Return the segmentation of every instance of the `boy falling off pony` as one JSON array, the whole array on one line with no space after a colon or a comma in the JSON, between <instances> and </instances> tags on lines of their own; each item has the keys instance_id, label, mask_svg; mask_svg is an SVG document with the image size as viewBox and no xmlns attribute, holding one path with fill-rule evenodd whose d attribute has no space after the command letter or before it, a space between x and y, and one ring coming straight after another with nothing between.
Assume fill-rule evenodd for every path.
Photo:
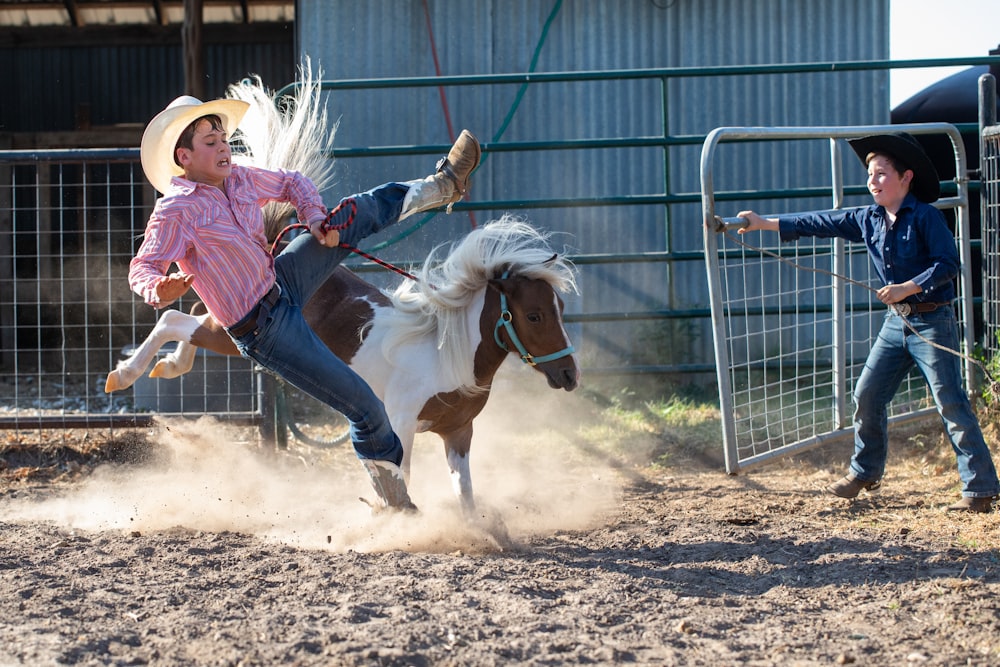
<instances>
[{"instance_id":1,"label":"boy falling off pony","mask_svg":"<svg viewBox=\"0 0 1000 667\"><path fill-rule=\"evenodd\" d=\"M193 287L213 318L224 326L241 354L343 414L350 421L352 442L383 508L414 511L400 467L404 451L389 422L384 406L366 382L330 351L307 325L301 309L350 251L337 244L354 245L411 214L452 204L468 192L470 175L480 162L481 149L474 135L464 130L434 174L417 181L386 183L371 190L344 198L329 214L315 185L298 172L234 165L229 141L250 105L240 100L202 101L185 95L174 100L148 124L141 141L141 161L147 179L164 196L158 200L146 226L144 239L130 265L129 286L153 308L167 307ZM272 201L291 203L310 232L294 239L277 257L272 257L265 233L262 205ZM167 274L172 263L180 270Z\"/></svg>"}]
</instances>

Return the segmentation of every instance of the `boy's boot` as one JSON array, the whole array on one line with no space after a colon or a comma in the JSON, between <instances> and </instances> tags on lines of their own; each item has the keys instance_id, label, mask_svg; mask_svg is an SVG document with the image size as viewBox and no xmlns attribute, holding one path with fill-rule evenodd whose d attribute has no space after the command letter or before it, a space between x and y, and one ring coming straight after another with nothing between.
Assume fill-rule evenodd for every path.
<instances>
[{"instance_id":1,"label":"boy's boot","mask_svg":"<svg viewBox=\"0 0 1000 667\"><path fill-rule=\"evenodd\" d=\"M877 492L881 485L881 479L872 481L864 481L857 479L853 471L843 478L827 487L828 492L840 497L850 499L857 497L862 490L866 490L872 493Z\"/></svg>"},{"instance_id":2,"label":"boy's boot","mask_svg":"<svg viewBox=\"0 0 1000 667\"><path fill-rule=\"evenodd\" d=\"M371 480L371 484L382 506L372 508L376 511L390 510L414 512L418 509L412 502L408 494L402 471L399 466L389 461L369 459L360 459Z\"/></svg>"},{"instance_id":3,"label":"boy's boot","mask_svg":"<svg viewBox=\"0 0 1000 667\"><path fill-rule=\"evenodd\" d=\"M993 504L996 498L994 497L963 497L962 499L946 508L949 511L962 511L980 513L989 513L993 511Z\"/></svg>"},{"instance_id":4,"label":"boy's boot","mask_svg":"<svg viewBox=\"0 0 1000 667\"><path fill-rule=\"evenodd\" d=\"M415 213L445 206L450 214L452 205L466 194L470 186L469 176L479 164L481 156L481 148L477 138L467 130L463 130L446 157L438 162L436 173L421 180L408 182L409 190L406 194L399 219L402 220Z\"/></svg>"}]
</instances>

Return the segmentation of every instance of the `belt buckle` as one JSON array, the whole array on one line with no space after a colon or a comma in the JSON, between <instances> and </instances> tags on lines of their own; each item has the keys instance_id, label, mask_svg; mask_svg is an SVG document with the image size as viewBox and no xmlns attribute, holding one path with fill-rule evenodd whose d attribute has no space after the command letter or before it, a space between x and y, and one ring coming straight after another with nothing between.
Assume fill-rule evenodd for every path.
<instances>
[{"instance_id":1,"label":"belt buckle","mask_svg":"<svg viewBox=\"0 0 1000 667\"><path fill-rule=\"evenodd\" d=\"M248 317L244 323L233 326L227 330L233 338L240 338L249 333L257 328L256 317Z\"/></svg>"},{"instance_id":2,"label":"belt buckle","mask_svg":"<svg viewBox=\"0 0 1000 667\"><path fill-rule=\"evenodd\" d=\"M258 305L262 305L266 304L269 308L273 308L281 296L281 289L279 284L275 282L262 298Z\"/></svg>"},{"instance_id":3,"label":"belt buckle","mask_svg":"<svg viewBox=\"0 0 1000 667\"><path fill-rule=\"evenodd\" d=\"M251 310L244 318L242 326L236 325L228 329L231 335L239 338L251 332L255 333L259 331L261 318L266 316L273 308L279 300L281 293L281 288L276 282L252 308Z\"/></svg>"},{"instance_id":4,"label":"belt buckle","mask_svg":"<svg viewBox=\"0 0 1000 667\"><path fill-rule=\"evenodd\" d=\"M913 307L908 303L902 302L900 303L892 304L890 307L899 315L903 317L907 317L913 313Z\"/></svg>"}]
</instances>

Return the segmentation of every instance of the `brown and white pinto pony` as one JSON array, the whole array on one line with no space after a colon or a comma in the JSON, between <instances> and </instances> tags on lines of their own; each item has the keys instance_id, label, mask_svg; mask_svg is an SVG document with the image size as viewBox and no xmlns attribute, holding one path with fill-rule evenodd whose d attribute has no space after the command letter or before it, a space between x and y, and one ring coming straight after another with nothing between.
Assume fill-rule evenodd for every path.
<instances>
[{"instance_id":1,"label":"brown and white pinto pony","mask_svg":"<svg viewBox=\"0 0 1000 667\"><path fill-rule=\"evenodd\" d=\"M414 434L433 431L443 438L454 487L464 510L472 512L474 504L468 459L473 431L472 422L486 404L494 375L508 355L521 347L534 357L535 369L544 374L552 387L572 391L578 384L579 368L562 321L563 302L558 294L577 290L572 264L549 248L548 237L515 217L506 216L469 233L440 262L432 251L415 281L407 279L391 294L382 292L344 268L339 268L303 308L306 319L331 350L358 372L384 401L390 421L405 447L404 471L408 473ZM257 78L228 87L227 96L250 104L235 140L247 153L236 158L265 168L297 170L313 180L321 192L331 185L333 140L321 94L320 75L313 77L306 59L293 94L276 101ZM150 376L175 378L191 369L195 345L222 354L238 354L230 338L203 309L195 317L176 310L165 311L146 340L107 377L106 392L128 388L141 376L164 344L177 340L177 350L157 363ZM269 239L275 239L292 209L287 206L269 204L265 209Z\"/></svg>"},{"instance_id":2,"label":"brown and white pinto pony","mask_svg":"<svg viewBox=\"0 0 1000 667\"><path fill-rule=\"evenodd\" d=\"M509 354L529 355L527 362L546 377L550 386L570 391L577 387L580 371L562 320L563 304L560 293L577 289L572 264L552 251L547 236L515 217L506 216L468 233L440 262L433 251L414 280L406 279L392 294L381 291L340 266L303 309L307 321L329 348L364 378L385 404L391 423L405 448L403 470L409 476L413 439L417 432L434 432L442 438L454 489L464 511L471 516L475 508L469 463L474 418L484 409L494 376ZM172 378L191 370L196 346L231 355L239 354L225 331L208 315L193 316L172 309L164 313L147 339L107 377L106 392L128 388L145 370L165 343L179 341L176 351L157 362L150 376Z\"/></svg>"}]
</instances>

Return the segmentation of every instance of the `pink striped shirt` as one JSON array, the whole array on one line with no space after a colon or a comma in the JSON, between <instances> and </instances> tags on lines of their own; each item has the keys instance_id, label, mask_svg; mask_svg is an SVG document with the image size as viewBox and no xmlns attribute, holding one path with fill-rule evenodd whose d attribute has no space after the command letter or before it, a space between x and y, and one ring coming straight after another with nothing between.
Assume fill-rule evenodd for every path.
<instances>
[{"instance_id":1,"label":"pink striped shirt","mask_svg":"<svg viewBox=\"0 0 1000 667\"><path fill-rule=\"evenodd\" d=\"M224 326L231 326L243 318L275 282L274 263L266 237L261 206L270 201L290 202L296 209L301 222L325 219L327 212L320 195L311 181L297 172L280 170L272 171L235 165L225 182L226 194L217 188L177 177L173 178L168 193L157 201L146 227L144 239L131 264L128 278L130 287L152 307L161 308L170 304L157 299L156 288L174 262L185 273L195 276L192 286L215 320Z\"/></svg>"}]
</instances>

